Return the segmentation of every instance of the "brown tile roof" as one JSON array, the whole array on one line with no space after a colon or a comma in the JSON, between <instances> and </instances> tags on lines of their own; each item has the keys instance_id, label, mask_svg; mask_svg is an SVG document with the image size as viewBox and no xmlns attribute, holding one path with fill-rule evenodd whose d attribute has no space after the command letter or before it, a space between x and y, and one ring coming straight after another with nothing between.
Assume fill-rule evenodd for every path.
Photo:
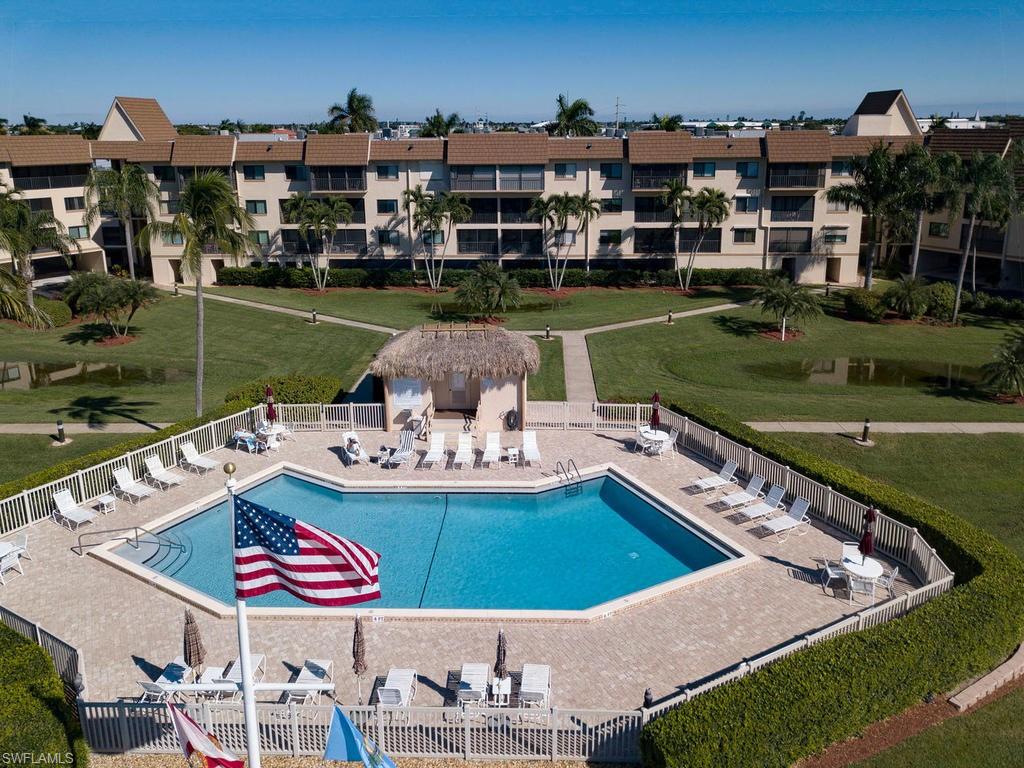
<instances>
[{"instance_id":1,"label":"brown tile roof","mask_svg":"<svg viewBox=\"0 0 1024 768\"><path fill-rule=\"evenodd\" d=\"M115 159L138 163L143 162L166 163L170 161L173 147L173 143L168 141L90 141L93 159Z\"/></svg>"},{"instance_id":2,"label":"brown tile roof","mask_svg":"<svg viewBox=\"0 0 1024 768\"><path fill-rule=\"evenodd\" d=\"M952 152L966 159L970 157L976 151L1002 155L1006 150L1011 138L1011 131L1002 127L1001 129L939 129L928 134L927 145L930 152L934 154L945 152Z\"/></svg>"},{"instance_id":3,"label":"brown tile roof","mask_svg":"<svg viewBox=\"0 0 1024 768\"><path fill-rule=\"evenodd\" d=\"M855 111L855 114L886 114L902 92L900 89L869 92L865 95L860 104Z\"/></svg>"},{"instance_id":4,"label":"brown tile roof","mask_svg":"<svg viewBox=\"0 0 1024 768\"><path fill-rule=\"evenodd\" d=\"M371 161L430 160L444 160L445 140L437 138L424 138L387 141L370 141L369 157Z\"/></svg>"},{"instance_id":5,"label":"brown tile roof","mask_svg":"<svg viewBox=\"0 0 1024 768\"><path fill-rule=\"evenodd\" d=\"M187 135L178 137L174 142L171 164L175 166L220 167L230 166L233 160L235 140L234 136L223 136Z\"/></svg>"},{"instance_id":6,"label":"brown tile roof","mask_svg":"<svg viewBox=\"0 0 1024 768\"><path fill-rule=\"evenodd\" d=\"M45 135L41 136L0 136L0 162L8 162L14 166L25 167L29 166L75 164L91 164L92 160L89 144L78 135Z\"/></svg>"},{"instance_id":7,"label":"brown tile roof","mask_svg":"<svg viewBox=\"0 0 1024 768\"><path fill-rule=\"evenodd\" d=\"M692 144L693 158L723 159L730 158L742 159L747 158L760 158L762 154L762 148L760 138L755 138L705 137L707 138L695 138Z\"/></svg>"},{"instance_id":8,"label":"brown tile roof","mask_svg":"<svg viewBox=\"0 0 1024 768\"><path fill-rule=\"evenodd\" d=\"M874 146L880 142L895 151L899 151L909 144L921 144L923 140L921 136L891 136L887 137L873 136L831 136L830 140L832 157L845 157L866 156Z\"/></svg>"},{"instance_id":9,"label":"brown tile roof","mask_svg":"<svg viewBox=\"0 0 1024 768\"><path fill-rule=\"evenodd\" d=\"M522 134L510 132L498 132L487 134L453 134L448 137L448 161L449 165L482 164L546 164L549 158L548 149L549 140L547 134Z\"/></svg>"},{"instance_id":10,"label":"brown tile roof","mask_svg":"<svg viewBox=\"0 0 1024 768\"><path fill-rule=\"evenodd\" d=\"M164 141L174 139L177 135L176 130L155 98L115 97L115 101L123 110L137 130L141 133L144 140L151 141Z\"/></svg>"},{"instance_id":11,"label":"brown tile roof","mask_svg":"<svg viewBox=\"0 0 1024 768\"><path fill-rule=\"evenodd\" d=\"M304 153L304 141L239 141L235 149L235 162L242 162L263 161L270 162L302 162Z\"/></svg>"},{"instance_id":12,"label":"brown tile roof","mask_svg":"<svg viewBox=\"0 0 1024 768\"><path fill-rule=\"evenodd\" d=\"M370 138L368 133L352 133L350 134L316 134L308 136L306 140L305 163L312 166L351 165L365 166L368 162Z\"/></svg>"},{"instance_id":13,"label":"brown tile roof","mask_svg":"<svg viewBox=\"0 0 1024 768\"><path fill-rule=\"evenodd\" d=\"M631 163L687 163L692 161L694 139L688 132L682 131L673 132L659 131L638 131L630 134L628 138L628 155Z\"/></svg>"},{"instance_id":14,"label":"brown tile roof","mask_svg":"<svg viewBox=\"0 0 1024 768\"><path fill-rule=\"evenodd\" d=\"M618 138L596 137L575 137L571 138L551 137L548 141L548 152L550 161L571 160L580 160L590 158L601 160L620 160L624 158L624 140Z\"/></svg>"},{"instance_id":15,"label":"brown tile roof","mask_svg":"<svg viewBox=\"0 0 1024 768\"><path fill-rule=\"evenodd\" d=\"M768 162L826 162L831 160L832 154L830 137L827 131L822 130L798 131L768 131L765 137L765 142Z\"/></svg>"}]
</instances>

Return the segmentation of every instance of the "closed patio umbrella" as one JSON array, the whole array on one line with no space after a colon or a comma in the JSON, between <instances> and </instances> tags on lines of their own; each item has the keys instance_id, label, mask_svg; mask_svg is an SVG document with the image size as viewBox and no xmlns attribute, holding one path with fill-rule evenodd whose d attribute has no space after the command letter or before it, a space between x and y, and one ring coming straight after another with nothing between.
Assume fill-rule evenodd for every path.
<instances>
[{"instance_id":1,"label":"closed patio umbrella","mask_svg":"<svg viewBox=\"0 0 1024 768\"><path fill-rule=\"evenodd\" d=\"M268 385L265 392L266 398L267 409L266 413L268 421L272 423L276 420L276 411L274 403L274 396L272 387Z\"/></svg>"},{"instance_id":2,"label":"closed patio umbrella","mask_svg":"<svg viewBox=\"0 0 1024 768\"><path fill-rule=\"evenodd\" d=\"M656 391L653 396L652 401L652 412L650 422L651 429L656 430L660 427L660 394Z\"/></svg>"},{"instance_id":3,"label":"closed patio umbrella","mask_svg":"<svg viewBox=\"0 0 1024 768\"><path fill-rule=\"evenodd\" d=\"M353 663L352 667L353 671L357 677L357 689L359 702L361 705L361 677L365 672L367 668L365 657L365 644L362 626L361 617L357 616L354 623L354 628L352 648Z\"/></svg>"},{"instance_id":4,"label":"closed patio umbrella","mask_svg":"<svg viewBox=\"0 0 1024 768\"><path fill-rule=\"evenodd\" d=\"M506 662L507 650L507 642L503 630L499 630L497 642L496 657L494 668L495 676L499 679L505 679L508 675Z\"/></svg>"},{"instance_id":5,"label":"closed patio umbrella","mask_svg":"<svg viewBox=\"0 0 1024 768\"><path fill-rule=\"evenodd\" d=\"M871 556L875 550L873 538L874 532L874 525L877 518L877 511L873 508L869 508L864 515L864 526L862 536L859 542L858 549L862 555L862 564L865 557Z\"/></svg>"},{"instance_id":6,"label":"closed patio umbrella","mask_svg":"<svg viewBox=\"0 0 1024 768\"><path fill-rule=\"evenodd\" d=\"M186 607L183 640L183 655L186 665L194 670L199 670L205 661L206 651L201 638L198 625L192 611Z\"/></svg>"}]
</instances>

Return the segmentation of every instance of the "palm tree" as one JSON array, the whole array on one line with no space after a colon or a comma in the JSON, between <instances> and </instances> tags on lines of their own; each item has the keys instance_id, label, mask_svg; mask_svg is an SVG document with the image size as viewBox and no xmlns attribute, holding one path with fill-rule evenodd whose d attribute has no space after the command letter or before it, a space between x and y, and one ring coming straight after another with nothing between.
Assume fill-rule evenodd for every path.
<instances>
[{"instance_id":1,"label":"palm tree","mask_svg":"<svg viewBox=\"0 0 1024 768\"><path fill-rule=\"evenodd\" d=\"M549 273L549 281L553 288L555 284L555 276L550 255L549 226L554 227L553 196L546 198L541 195L532 199L527 212L527 217L540 223L542 227L542 247L545 257Z\"/></svg>"},{"instance_id":2,"label":"palm tree","mask_svg":"<svg viewBox=\"0 0 1024 768\"><path fill-rule=\"evenodd\" d=\"M308 241L310 236L319 237L325 261L322 271L319 262L319 254L314 250L310 258L315 285L318 290L326 290L327 284L330 246L337 231L339 223L351 224L354 213L353 206L344 198L313 199L296 192L286 203L285 210L289 223L299 224L299 233Z\"/></svg>"},{"instance_id":3,"label":"palm tree","mask_svg":"<svg viewBox=\"0 0 1024 768\"><path fill-rule=\"evenodd\" d=\"M592 119L594 112L587 100L580 98L570 102L565 94L559 94L556 101L556 112L553 131L555 135L566 137L571 136L591 136L598 133L599 125Z\"/></svg>"},{"instance_id":4,"label":"palm tree","mask_svg":"<svg viewBox=\"0 0 1024 768\"><path fill-rule=\"evenodd\" d=\"M689 290L692 275L697 254L708 232L712 229L720 225L728 219L730 212L729 199L723 191L716 188L704 187L690 198L688 208L690 214L697 224L697 236L691 248L683 290Z\"/></svg>"},{"instance_id":5,"label":"palm tree","mask_svg":"<svg viewBox=\"0 0 1024 768\"><path fill-rule=\"evenodd\" d=\"M949 120L946 116L942 116L934 113L931 117L931 124L929 127L928 132L933 132L948 128Z\"/></svg>"},{"instance_id":6,"label":"palm tree","mask_svg":"<svg viewBox=\"0 0 1024 768\"><path fill-rule=\"evenodd\" d=\"M761 307L763 313L774 316L780 324L781 340L785 342L787 319L808 320L823 313L820 302L807 286L795 284L785 277L774 275L767 278L755 293L755 300Z\"/></svg>"},{"instance_id":7,"label":"palm tree","mask_svg":"<svg viewBox=\"0 0 1024 768\"><path fill-rule=\"evenodd\" d=\"M456 290L455 297L458 304L470 312L485 315L493 315L496 311L504 312L521 304L522 295L519 283L497 264L492 262L480 263L477 269L462 280Z\"/></svg>"},{"instance_id":8,"label":"palm tree","mask_svg":"<svg viewBox=\"0 0 1024 768\"><path fill-rule=\"evenodd\" d=\"M0 195L0 248L10 253L12 265L20 278L25 292L25 303L30 313L35 311L33 288L34 268L32 257L35 250L55 251L69 263L71 252L80 250L76 241L68 235L66 227L49 211L32 211L28 204L12 194L4 193Z\"/></svg>"},{"instance_id":9,"label":"palm tree","mask_svg":"<svg viewBox=\"0 0 1024 768\"><path fill-rule=\"evenodd\" d=\"M653 113L651 119L654 129L672 132L681 130L683 121L682 115L678 114L669 115L669 114L660 115Z\"/></svg>"},{"instance_id":10,"label":"palm tree","mask_svg":"<svg viewBox=\"0 0 1024 768\"><path fill-rule=\"evenodd\" d=\"M684 222L686 211L693 194L692 189L679 179L675 178L664 183L661 197L662 201L672 212L673 237L673 250L674 264L680 289L683 289L683 279L678 256L679 230Z\"/></svg>"},{"instance_id":11,"label":"palm tree","mask_svg":"<svg viewBox=\"0 0 1024 768\"><path fill-rule=\"evenodd\" d=\"M434 114L426 118L420 130L420 137L427 137L442 138L449 135L462 121L457 113L451 113L446 117L438 108Z\"/></svg>"},{"instance_id":12,"label":"palm tree","mask_svg":"<svg viewBox=\"0 0 1024 768\"><path fill-rule=\"evenodd\" d=\"M39 118L27 114L23 116L22 124L17 132L21 135L39 135L46 134L50 132L45 119Z\"/></svg>"},{"instance_id":13,"label":"palm tree","mask_svg":"<svg viewBox=\"0 0 1024 768\"><path fill-rule=\"evenodd\" d=\"M7 135L7 130L8 120L4 118L0 118L0 135Z\"/></svg>"},{"instance_id":14,"label":"palm tree","mask_svg":"<svg viewBox=\"0 0 1024 768\"><path fill-rule=\"evenodd\" d=\"M202 286L203 254L210 248L239 259L253 252L254 246L250 234L254 227L253 217L240 205L228 177L218 170L205 170L194 174L182 190L179 201L179 211L170 222L155 220L146 225L139 233L140 248L147 249L154 236L179 236L183 243L181 266L183 273L195 280L196 304L196 367L195 408L197 416L202 414L203 405L204 355L204 306Z\"/></svg>"},{"instance_id":15,"label":"palm tree","mask_svg":"<svg viewBox=\"0 0 1024 768\"><path fill-rule=\"evenodd\" d=\"M826 191L826 198L829 202L842 203L860 210L864 216L870 219L872 226L870 232L870 248L866 259L864 287L870 291L873 281L873 268L877 259L886 219L890 214L898 195L894 183L894 168L893 157L888 147L879 142L866 155L853 158L850 163L852 183L833 186Z\"/></svg>"},{"instance_id":16,"label":"palm tree","mask_svg":"<svg viewBox=\"0 0 1024 768\"><path fill-rule=\"evenodd\" d=\"M910 144L894 157L894 173L898 186L899 202L895 208L900 211L914 214L916 220L913 226L913 242L911 258L911 276L916 276L918 267L921 241L925 213L931 213L942 207L941 181L939 177L940 167L933 156L920 145Z\"/></svg>"},{"instance_id":17,"label":"palm tree","mask_svg":"<svg viewBox=\"0 0 1024 768\"><path fill-rule=\"evenodd\" d=\"M569 230L569 220L577 215L578 209L578 197L567 192L556 195L552 195L550 199L552 224L555 237L555 255L554 270L552 276L552 290L559 290L561 283L559 267L561 259L561 253L563 246L572 244L568 236ZM568 263L568 250L567 252L565 262Z\"/></svg>"},{"instance_id":18,"label":"palm tree","mask_svg":"<svg viewBox=\"0 0 1024 768\"><path fill-rule=\"evenodd\" d=\"M916 319L922 317L927 310L930 296L926 283L922 278L913 276L900 276L885 294L885 302L902 317L909 319Z\"/></svg>"},{"instance_id":19,"label":"palm tree","mask_svg":"<svg viewBox=\"0 0 1024 768\"><path fill-rule=\"evenodd\" d=\"M430 286L434 290L435 284L433 274L436 240L436 233L442 230L444 218L442 210L435 195L426 193L420 184L416 188L404 190L402 194L402 206L407 215L411 228L419 233L419 237L415 238L410 249L415 265L415 239L421 239L429 234L429 239L426 245L428 255L424 262Z\"/></svg>"},{"instance_id":20,"label":"palm tree","mask_svg":"<svg viewBox=\"0 0 1024 768\"><path fill-rule=\"evenodd\" d=\"M452 231L454 226L468 222L473 214L473 210L466 195L461 193L443 192L438 199L442 214L442 221L447 223L447 234L442 245L441 257L435 272L436 283L435 290L440 290L447 248L451 238Z\"/></svg>"},{"instance_id":21,"label":"palm tree","mask_svg":"<svg viewBox=\"0 0 1024 768\"><path fill-rule=\"evenodd\" d=\"M585 264L588 272L590 268L589 237L589 230L591 223L601 217L601 201L588 190L577 196L576 203L577 232L584 234L585 248ZM568 253L557 286L560 290L568 263Z\"/></svg>"},{"instance_id":22,"label":"palm tree","mask_svg":"<svg viewBox=\"0 0 1024 768\"><path fill-rule=\"evenodd\" d=\"M127 164L119 170L111 169L91 168L84 187L86 207L83 222L90 230L102 216L104 212L113 212L123 227L126 235L130 279L135 279L135 250L134 219L141 218L145 225L158 218L159 188L142 167L135 164Z\"/></svg>"},{"instance_id":23,"label":"palm tree","mask_svg":"<svg viewBox=\"0 0 1024 768\"><path fill-rule=\"evenodd\" d=\"M12 320L28 324L34 327L47 327L53 324L47 315L29 304L26 298L26 286L19 276L0 267L0 318Z\"/></svg>"},{"instance_id":24,"label":"palm tree","mask_svg":"<svg viewBox=\"0 0 1024 768\"><path fill-rule=\"evenodd\" d=\"M346 128L351 132L373 132L377 130L379 124L375 116L372 97L367 94L358 92L356 88L352 88L348 93L344 104L336 103L329 107L327 112L330 119L329 124L335 127Z\"/></svg>"},{"instance_id":25,"label":"palm tree","mask_svg":"<svg viewBox=\"0 0 1024 768\"><path fill-rule=\"evenodd\" d=\"M1024 331L1017 330L1006 337L1002 346L996 350L993 360L982 366L985 383L996 388L1001 393L1009 393L1016 391L1017 397L1024 398Z\"/></svg>"}]
</instances>

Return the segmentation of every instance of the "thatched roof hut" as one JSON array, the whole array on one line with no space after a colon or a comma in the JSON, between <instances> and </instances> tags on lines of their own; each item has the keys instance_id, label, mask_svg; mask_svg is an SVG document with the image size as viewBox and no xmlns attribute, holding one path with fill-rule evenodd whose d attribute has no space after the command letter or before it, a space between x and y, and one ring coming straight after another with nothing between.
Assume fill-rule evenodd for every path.
<instances>
[{"instance_id":1,"label":"thatched roof hut","mask_svg":"<svg viewBox=\"0 0 1024 768\"><path fill-rule=\"evenodd\" d=\"M472 378L502 378L536 373L539 367L539 352L536 342L525 334L509 331L499 327L482 325L439 324L424 326L396 335L379 350L370 367L371 373L383 379L414 378L429 380L441 380L454 371Z\"/></svg>"}]
</instances>

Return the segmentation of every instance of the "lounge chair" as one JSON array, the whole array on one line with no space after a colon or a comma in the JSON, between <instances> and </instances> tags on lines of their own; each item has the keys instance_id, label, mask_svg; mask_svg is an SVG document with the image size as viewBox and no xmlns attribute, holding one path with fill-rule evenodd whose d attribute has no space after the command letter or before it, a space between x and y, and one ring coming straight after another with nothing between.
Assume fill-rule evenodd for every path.
<instances>
[{"instance_id":1,"label":"lounge chair","mask_svg":"<svg viewBox=\"0 0 1024 768\"><path fill-rule=\"evenodd\" d=\"M849 577L847 572L836 562L825 558L821 576L821 582L824 593L828 586L834 582L841 582L846 589L849 590Z\"/></svg>"},{"instance_id":2,"label":"lounge chair","mask_svg":"<svg viewBox=\"0 0 1024 768\"><path fill-rule=\"evenodd\" d=\"M206 666L201 674L196 681L199 684L210 684L224 682L229 682L224 679L225 668L217 666ZM217 700L232 692L218 691L199 691L196 696Z\"/></svg>"},{"instance_id":3,"label":"lounge chair","mask_svg":"<svg viewBox=\"0 0 1024 768\"><path fill-rule=\"evenodd\" d=\"M764 478L758 475L753 475L744 489L727 495L719 499L717 503L728 509L734 509L751 503L765 496L761 491L765 481Z\"/></svg>"},{"instance_id":4,"label":"lounge chair","mask_svg":"<svg viewBox=\"0 0 1024 768\"><path fill-rule=\"evenodd\" d=\"M536 431L530 430L523 433L523 444L522 451L524 466L526 463L535 464L538 466L542 466L542 458L537 443Z\"/></svg>"},{"instance_id":5,"label":"lounge chair","mask_svg":"<svg viewBox=\"0 0 1024 768\"><path fill-rule=\"evenodd\" d=\"M347 431L342 434L342 449L347 452L353 463L357 462L370 463L370 456L362 446L362 442L355 431ZM354 451L349 450L349 443L352 439L356 447Z\"/></svg>"},{"instance_id":6,"label":"lounge chair","mask_svg":"<svg viewBox=\"0 0 1024 768\"><path fill-rule=\"evenodd\" d=\"M182 455L179 465L186 469L200 473L204 473L213 469L219 468L220 463L200 454L196 448L193 442L188 441L180 444L179 449Z\"/></svg>"},{"instance_id":7,"label":"lounge chair","mask_svg":"<svg viewBox=\"0 0 1024 768\"><path fill-rule=\"evenodd\" d=\"M481 460L481 468L485 465L492 465L497 464L500 469L501 448L500 443L500 437L498 432L487 432L486 437L485 446Z\"/></svg>"},{"instance_id":8,"label":"lounge chair","mask_svg":"<svg viewBox=\"0 0 1024 768\"><path fill-rule=\"evenodd\" d=\"M467 432L461 432L458 437L458 444L457 449L453 458L452 466L460 468L464 467L468 463L471 467L475 462L475 458L472 445L473 435Z\"/></svg>"},{"instance_id":9,"label":"lounge chair","mask_svg":"<svg viewBox=\"0 0 1024 768\"><path fill-rule=\"evenodd\" d=\"M402 430L400 434L399 448L388 458L387 465L391 467L395 467L405 463L408 459L414 455L414 434L412 430Z\"/></svg>"},{"instance_id":10,"label":"lounge chair","mask_svg":"<svg viewBox=\"0 0 1024 768\"><path fill-rule=\"evenodd\" d=\"M421 466L425 468L432 468L439 463L444 465L446 457L445 443L446 437L446 433L442 432L436 432L431 435L430 447L422 459Z\"/></svg>"},{"instance_id":11,"label":"lounge chair","mask_svg":"<svg viewBox=\"0 0 1024 768\"><path fill-rule=\"evenodd\" d=\"M164 467L159 456L155 454L145 458L145 464L147 469L146 478L160 487L165 488L182 484L185 479L180 473L168 468Z\"/></svg>"},{"instance_id":12,"label":"lounge chair","mask_svg":"<svg viewBox=\"0 0 1024 768\"><path fill-rule=\"evenodd\" d=\"M333 682L333 660L314 660L306 659L296 678L295 682L305 684L321 684L327 682ZM280 703L285 703L318 704L323 691L309 690L304 690L283 691Z\"/></svg>"},{"instance_id":13,"label":"lounge chair","mask_svg":"<svg viewBox=\"0 0 1024 768\"><path fill-rule=\"evenodd\" d=\"M752 521L771 516L780 510L784 511L785 507L782 501L785 494L785 489L781 486L776 484L772 486L767 495L764 499L755 503L747 505L739 510L739 514L746 518L747 520Z\"/></svg>"},{"instance_id":14,"label":"lounge chair","mask_svg":"<svg viewBox=\"0 0 1024 768\"><path fill-rule=\"evenodd\" d=\"M416 687L416 669L407 669L391 668L383 686L378 689L378 700L383 706L398 707L406 707L410 705L415 697Z\"/></svg>"},{"instance_id":15,"label":"lounge chair","mask_svg":"<svg viewBox=\"0 0 1024 768\"><path fill-rule=\"evenodd\" d=\"M880 577L876 580L876 584L887 591L890 598L895 596L894 586L899 572L899 567L894 567L892 571Z\"/></svg>"},{"instance_id":16,"label":"lounge chair","mask_svg":"<svg viewBox=\"0 0 1024 768\"><path fill-rule=\"evenodd\" d=\"M268 443L265 439L261 439L253 433L245 430L238 430L232 436L235 449L244 448L251 454L258 454L261 450L266 451L268 447Z\"/></svg>"},{"instance_id":17,"label":"lounge chair","mask_svg":"<svg viewBox=\"0 0 1024 768\"><path fill-rule=\"evenodd\" d=\"M79 525L91 522L95 519L96 513L80 506L71 494L70 490L63 489L51 495L57 508L52 513L56 522L65 526L72 530L77 529Z\"/></svg>"},{"instance_id":18,"label":"lounge chair","mask_svg":"<svg viewBox=\"0 0 1024 768\"><path fill-rule=\"evenodd\" d=\"M763 519L759 527L765 529L768 534L774 534L780 543L785 541L791 531L801 535L808 531L810 524L810 519L807 514L809 507L809 501L799 496L793 503L786 515L764 520Z\"/></svg>"},{"instance_id":19,"label":"lounge chair","mask_svg":"<svg viewBox=\"0 0 1024 768\"><path fill-rule=\"evenodd\" d=\"M138 684L142 687L143 691L138 699L138 703L164 703L170 696L170 692L165 689L160 685L156 683L148 681L139 681Z\"/></svg>"},{"instance_id":20,"label":"lounge chair","mask_svg":"<svg viewBox=\"0 0 1024 768\"><path fill-rule=\"evenodd\" d=\"M21 558L31 560L32 558L29 553L28 548L28 533L22 532L12 536L11 542L14 548L14 552L18 553Z\"/></svg>"},{"instance_id":21,"label":"lounge chair","mask_svg":"<svg viewBox=\"0 0 1024 768\"><path fill-rule=\"evenodd\" d=\"M266 657L262 654L250 654L250 661L254 682L260 682L264 678L266 667ZM230 682L241 683L241 670L240 657L236 657L227 670L224 678Z\"/></svg>"},{"instance_id":22,"label":"lounge chair","mask_svg":"<svg viewBox=\"0 0 1024 768\"><path fill-rule=\"evenodd\" d=\"M459 685L456 695L458 701L463 705L470 704L485 705L489 678L489 666L484 663L467 663L462 665Z\"/></svg>"},{"instance_id":23,"label":"lounge chair","mask_svg":"<svg viewBox=\"0 0 1024 768\"><path fill-rule=\"evenodd\" d=\"M700 492L705 493L726 486L736 483L737 479L735 473L738 467L737 462L730 460L725 463L717 474L705 477L699 478L692 483L691 487L695 488Z\"/></svg>"},{"instance_id":24,"label":"lounge chair","mask_svg":"<svg viewBox=\"0 0 1024 768\"><path fill-rule=\"evenodd\" d=\"M135 480L130 472L127 468L123 467L115 470L113 474L114 480L113 493L127 499L133 503L140 501L152 495L154 491L153 488Z\"/></svg>"},{"instance_id":25,"label":"lounge chair","mask_svg":"<svg viewBox=\"0 0 1024 768\"><path fill-rule=\"evenodd\" d=\"M520 706L525 707L531 706L549 708L551 699L550 670L549 665L531 664L524 664L519 695Z\"/></svg>"},{"instance_id":26,"label":"lounge chair","mask_svg":"<svg viewBox=\"0 0 1024 768\"><path fill-rule=\"evenodd\" d=\"M20 562L20 553L16 550L0 558L0 585L6 585L6 581L4 577L5 573L13 571L23 575L25 575Z\"/></svg>"},{"instance_id":27,"label":"lounge chair","mask_svg":"<svg viewBox=\"0 0 1024 768\"><path fill-rule=\"evenodd\" d=\"M178 656L162 670L161 674L154 683L159 685L188 683L192 681L194 677L194 671L189 667L186 664L183 656Z\"/></svg>"}]
</instances>

